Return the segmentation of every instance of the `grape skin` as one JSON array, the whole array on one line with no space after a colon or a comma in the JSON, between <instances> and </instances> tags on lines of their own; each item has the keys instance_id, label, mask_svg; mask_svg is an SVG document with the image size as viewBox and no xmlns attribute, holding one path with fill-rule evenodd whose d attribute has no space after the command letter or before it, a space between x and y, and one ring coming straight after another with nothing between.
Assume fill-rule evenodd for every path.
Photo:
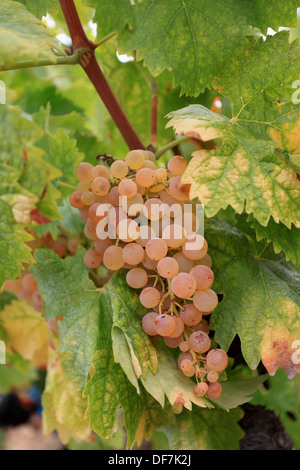
<instances>
[{"instance_id":1,"label":"grape skin","mask_svg":"<svg viewBox=\"0 0 300 470\"><path fill-rule=\"evenodd\" d=\"M140 301L143 306L147 308L152 308L156 307L159 303L161 299L161 295L157 289L155 288L149 287L143 289L140 295Z\"/></svg>"},{"instance_id":2,"label":"grape skin","mask_svg":"<svg viewBox=\"0 0 300 470\"><path fill-rule=\"evenodd\" d=\"M181 310L180 315L181 318L185 325L190 326L195 326L199 324L201 322L202 318L202 314L194 305L190 304L188 304Z\"/></svg>"},{"instance_id":3,"label":"grape skin","mask_svg":"<svg viewBox=\"0 0 300 470\"><path fill-rule=\"evenodd\" d=\"M96 268L100 265L102 261L102 257L99 253L94 250L90 250L86 252L84 256L84 263L88 268L92 269Z\"/></svg>"},{"instance_id":4,"label":"grape skin","mask_svg":"<svg viewBox=\"0 0 300 470\"><path fill-rule=\"evenodd\" d=\"M173 258L169 257L165 257L158 262L157 266L157 270L160 275L165 278L170 279L174 277L174 276L178 274L179 268L177 261Z\"/></svg>"},{"instance_id":5,"label":"grape skin","mask_svg":"<svg viewBox=\"0 0 300 470\"><path fill-rule=\"evenodd\" d=\"M155 321L158 316L158 314L154 312L150 312L144 316L142 320L142 328L144 332L150 336L156 336L157 334L155 327Z\"/></svg>"},{"instance_id":6,"label":"grape skin","mask_svg":"<svg viewBox=\"0 0 300 470\"><path fill-rule=\"evenodd\" d=\"M204 313L210 313L217 307L218 303L218 299L217 295L213 290L209 289L205 290L198 290L195 294L193 298L193 302L196 308L197 308Z\"/></svg>"},{"instance_id":7,"label":"grape skin","mask_svg":"<svg viewBox=\"0 0 300 470\"><path fill-rule=\"evenodd\" d=\"M213 399L217 399L221 396L222 392L222 386L217 382L215 383L209 383L207 392L206 393L207 397Z\"/></svg>"},{"instance_id":8,"label":"grape skin","mask_svg":"<svg viewBox=\"0 0 300 470\"><path fill-rule=\"evenodd\" d=\"M195 395L201 398L202 397L204 397L208 390L208 385L204 382L200 382L194 387L194 391Z\"/></svg>"},{"instance_id":9,"label":"grape skin","mask_svg":"<svg viewBox=\"0 0 300 470\"><path fill-rule=\"evenodd\" d=\"M166 337L172 335L172 333L174 333L176 326L175 320L172 316L164 314L160 315L158 315L155 321L155 328L157 332L160 336Z\"/></svg>"},{"instance_id":10,"label":"grape skin","mask_svg":"<svg viewBox=\"0 0 300 470\"><path fill-rule=\"evenodd\" d=\"M213 283L214 279L214 275L211 269L208 267L204 265L200 265L193 267L190 272L191 275L195 278L198 290L205 290L210 288Z\"/></svg>"},{"instance_id":11,"label":"grape skin","mask_svg":"<svg viewBox=\"0 0 300 470\"><path fill-rule=\"evenodd\" d=\"M211 343L209 336L205 333L201 331L199 331L191 334L189 338L189 342L191 349L197 353L204 353L208 351L210 347Z\"/></svg>"},{"instance_id":12,"label":"grape skin","mask_svg":"<svg viewBox=\"0 0 300 470\"><path fill-rule=\"evenodd\" d=\"M186 299L193 296L196 290L196 282L194 278L189 274L185 273L179 273L172 279L171 286L174 293L177 297L184 299Z\"/></svg>"},{"instance_id":13,"label":"grape skin","mask_svg":"<svg viewBox=\"0 0 300 470\"><path fill-rule=\"evenodd\" d=\"M228 364L228 357L226 353L222 350L220 349L212 349L207 355L206 359L206 363L209 368L217 372L221 372L227 368Z\"/></svg>"}]
</instances>

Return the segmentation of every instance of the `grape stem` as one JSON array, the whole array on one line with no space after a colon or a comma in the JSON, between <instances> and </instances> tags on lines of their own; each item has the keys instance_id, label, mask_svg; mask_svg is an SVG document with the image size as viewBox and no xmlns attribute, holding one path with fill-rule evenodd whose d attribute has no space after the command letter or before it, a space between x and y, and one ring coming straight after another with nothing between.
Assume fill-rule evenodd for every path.
<instances>
[{"instance_id":1,"label":"grape stem","mask_svg":"<svg viewBox=\"0 0 300 470\"><path fill-rule=\"evenodd\" d=\"M164 146L160 148L161 149L157 151L155 155L156 157L156 159L158 159L167 151L190 139L190 137L188 136L182 136L170 142Z\"/></svg>"},{"instance_id":2,"label":"grape stem","mask_svg":"<svg viewBox=\"0 0 300 470\"><path fill-rule=\"evenodd\" d=\"M80 59L80 63L92 83L107 109L119 130L130 150L145 148L142 143L113 92L106 79L96 59L94 51L98 44L93 44L87 37L84 30L75 5L74 0L59 0L61 8L67 24L72 41L72 48L75 53L79 49L88 48L88 52L84 53Z\"/></svg>"}]
</instances>

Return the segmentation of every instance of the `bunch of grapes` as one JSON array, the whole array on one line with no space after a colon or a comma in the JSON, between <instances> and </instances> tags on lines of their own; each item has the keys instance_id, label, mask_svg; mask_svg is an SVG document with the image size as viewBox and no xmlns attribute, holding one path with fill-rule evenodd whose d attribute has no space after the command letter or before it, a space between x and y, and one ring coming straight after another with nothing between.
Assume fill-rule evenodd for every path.
<instances>
[{"instance_id":1,"label":"bunch of grapes","mask_svg":"<svg viewBox=\"0 0 300 470\"><path fill-rule=\"evenodd\" d=\"M22 277L20 279L12 281L13 280L7 280L5 283L5 288L8 292L15 293L19 300L24 300L28 302L37 312L41 313L43 309L43 302L40 293L39 293L37 284L33 274L28 272L24 272L26 273L22 273Z\"/></svg>"},{"instance_id":2,"label":"bunch of grapes","mask_svg":"<svg viewBox=\"0 0 300 470\"><path fill-rule=\"evenodd\" d=\"M221 373L226 369L228 362L227 354L221 349L213 348L209 334L209 323L203 316L209 316L218 304L217 294L211 289L214 279L214 275L211 269L212 261L208 253L208 243L199 233L200 222L197 216L197 205L189 199L190 185L182 184L181 179L187 165L186 160L181 156L175 156L168 162L168 168L156 168L155 155L148 150L135 150L128 153L125 160L115 160L109 168L101 164L94 166L85 162L80 164L77 169L77 176L80 181L75 192L70 197L70 204L80 210L80 215L85 224L84 234L94 245L85 253L84 262L89 269L94 269L103 264L110 272L124 268L128 270L126 277L128 285L134 289L138 289L141 304L150 311L142 319L142 327L145 333L152 337L160 336L168 348L179 348L181 352L178 359L178 366L186 377L195 377L197 383L194 388L195 396L216 399L220 397L222 388L218 380Z\"/></svg>"}]
</instances>

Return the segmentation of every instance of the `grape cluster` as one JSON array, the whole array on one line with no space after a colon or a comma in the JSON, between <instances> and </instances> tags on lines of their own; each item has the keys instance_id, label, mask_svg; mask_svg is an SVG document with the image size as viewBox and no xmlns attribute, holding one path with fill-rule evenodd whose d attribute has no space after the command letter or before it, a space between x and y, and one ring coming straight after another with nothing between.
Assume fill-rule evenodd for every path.
<instances>
[{"instance_id":1,"label":"grape cluster","mask_svg":"<svg viewBox=\"0 0 300 470\"><path fill-rule=\"evenodd\" d=\"M37 284L34 277L31 273L27 272L22 274L22 278L15 280L7 280L5 283L5 289L8 291L16 294L19 300L23 300L28 302L37 312L41 313L43 309L43 302L40 293L39 293Z\"/></svg>"},{"instance_id":2,"label":"grape cluster","mask_svg":"<svg viewBox=\"0 0 300 470\"><path fill-rule=\"evenodd\" d=\"M154 153L146 150L134 150L127 154L125 160L115 160L109 168L101 164L94 166L85 162L80 164L77 169L77 176L80 181L75 192L70 197L70 204L80 210L80 215L85 224L84 232L87 238L93 242L93 247L85 253L84 262L88 268L93 269L103 264L110 272L124 268L128 270L126 280L129 286L140 291L139 297L142 305L150 311L142 319L142 327L145 333L152 337L161 336L167 347L181 349L177 364L186 377L195 377L197 382L193 392L199 397L206 396L213 399L219 398L223 389L218 381L220 373L228 366L228 356L223 350L213 348L210 340L208 320L202 317L211 314L218 304L217 294L211 289L214 279L214 275L211 269L212 261L208 253L208 242L198 233L199 223L196 204L189 200L190 185L182 184L181 179L187 165L186 161L181 155L174 156L168 163L168 168L156 168Z\"/></svg>"}]
</instances>

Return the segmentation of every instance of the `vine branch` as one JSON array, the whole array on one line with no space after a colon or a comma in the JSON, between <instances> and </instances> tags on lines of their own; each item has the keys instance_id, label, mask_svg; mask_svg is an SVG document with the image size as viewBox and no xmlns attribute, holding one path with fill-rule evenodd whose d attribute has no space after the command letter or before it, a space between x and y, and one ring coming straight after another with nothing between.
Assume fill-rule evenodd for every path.
<instances>
[{"instance_id":1,"label":"vine branch","mask_svg":"<svg viewBox=\"0 0 300 470\"><path fill-rule=\"evenodd\" d=\"M60 4L69 30L72 41L72 47L74 52L83 48L88 48L88 52L81 56L80 63L92 83L122 135L130 150L145 148L127 117L106 79L96 59L94 51L96 46L87 37L84 30L75 5L74 0L60 0Z\"/></svg>"}]
</instances>

